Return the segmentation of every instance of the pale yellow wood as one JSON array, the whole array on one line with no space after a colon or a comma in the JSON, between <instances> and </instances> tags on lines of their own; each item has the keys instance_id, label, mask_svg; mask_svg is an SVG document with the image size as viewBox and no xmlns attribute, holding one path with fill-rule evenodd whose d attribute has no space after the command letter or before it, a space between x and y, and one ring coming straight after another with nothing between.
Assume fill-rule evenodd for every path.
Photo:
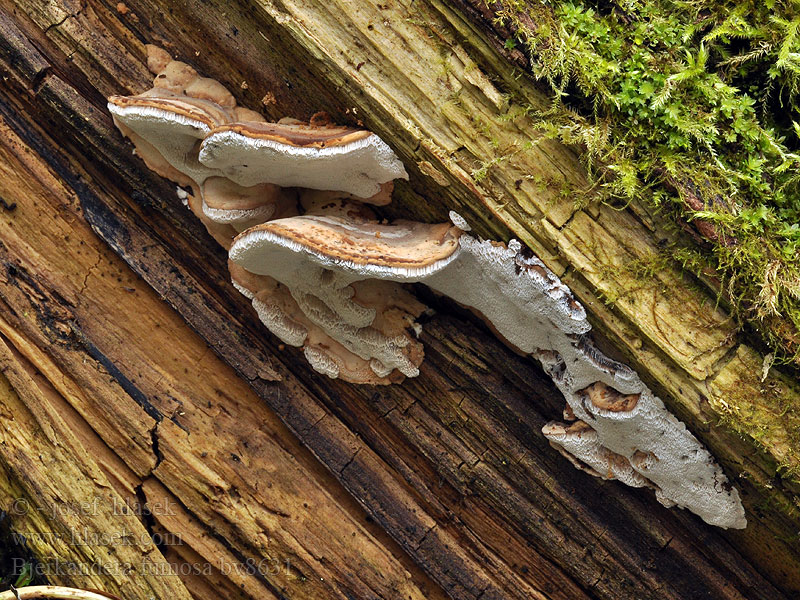
<instances>
[{"instance_id":1,"label":"pale yellow wood","mask_svg":"<svg viewBox=\"0 0 800 600\"><path fill-rule=\"evenodd\" d=\"M165 562L146 529L135 515L123 510L126 504L91 457L94 452L79 441L47 396L55 392L39 385L28 373L23 359L0 340L0 435L0 469L4 474L6 493L20 491L10 504L18 534L25 536L28 546L39 558L44 576L50 580L103 589L126 598L148 600L153 596L188 600L192 597L178 581L158 577L159 565Z\"/></svg>"},{"instance_id":2,"label":"pale yellow wood","mask_svg":"<svg viewBox=\"0 0 800 600\"><path fill-rule=\"evenodd\" d=\"M648 340L657 344L687 373L696 379L703 380L713 374L716 363L723 358L734 343L735 327L731 319L706 298L698 295L676 271L660 268L659 255L649 235L628 213L616 211L604 205L597 220L582 212L577 213L556 239L562 252L574 267L597 291L603 299L636 326ZM640 275L645 268L655 272Z\"/></svg>"},{"instance_id":3,"label":"pale yellow wood","mask_svg":"<svg viewBox=\"0 0 800 600\"><path fill-rule=\"evenodd\" d=\"M727 423L735 428L742 434L757 440L763 445L770 448L779 464L781 476L796 479L800 473L800 461L797 456L797 449L800 444L800 396L795 387L796 383L774 370L765 365L764 357L748 346L741 345L737 348L735 357L708 383L711 394L708 401L724 418ZM800 510L800 498L794 499Z\"/></svg>"}]
</instances>

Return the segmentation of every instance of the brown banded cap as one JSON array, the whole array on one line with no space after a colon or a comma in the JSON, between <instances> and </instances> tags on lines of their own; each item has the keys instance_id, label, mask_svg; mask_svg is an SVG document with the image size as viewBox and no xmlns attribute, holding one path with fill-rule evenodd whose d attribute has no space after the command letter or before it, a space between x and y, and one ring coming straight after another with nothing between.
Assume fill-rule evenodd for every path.
<instances>
[{"instance_id":1,"label":"brown banded cap","mask_svg":"<svg viewBox=\"0 0 800 600\"><path fill-rule=\"evenodd\" d=\"M375 134L368 131L329 126L321 127L303 126L292 123L233 123L216 128L204 140L200 148L199 160L208 167L219 170L236 183L246 186L269 182L283 187L296 187L344 192L360 198L367 198L380 192L382 184L397 178L408 179L405 168L389 146Z\"/></svg>"},{"instance_id":2,"label":"brown banded cap","mask_svg":"<svg viewBox=\"0 0 800 600\"><path fill-rule=\"evenodd\" d=\"M382 225L370 222L360 223L340 217L316 215L306 215L272 221L254 227L237 236L231 249L231 259L251 272L265 274L288 255L300 255L317 264L353 273L357 279L376 277L397 281L416 280L442 268L454 259L458 251L460 230L447 223L433 225L414 222L398 222L392 225Z\"/></svg>"}]
</instances>

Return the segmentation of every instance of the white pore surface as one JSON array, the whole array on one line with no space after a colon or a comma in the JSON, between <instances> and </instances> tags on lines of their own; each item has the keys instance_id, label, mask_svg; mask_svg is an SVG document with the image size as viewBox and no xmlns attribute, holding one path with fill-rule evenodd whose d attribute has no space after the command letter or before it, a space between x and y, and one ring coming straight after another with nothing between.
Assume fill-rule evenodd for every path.
<instances>
[{"instance_id":1,"label":"white pore surface","mask_svg":"<svg viewBox=\"0 0 800 600\"><path fill-rule=\"evenodd\" d=\"M196 182L201 183L208 177L221 174L215 170L201 164L197 161L194 149L198 141L203 139L210 131L209 127L204 123L154 107L140 106L121 107L108 102L108 109L118 120L152 145L170 165Z\"/></svg>"},{"instance_id":2,"label":"white pore surface","mask_svg":"<svg viewBox=\"0 0 800 600\"><path fill-rule=\"evenodd\" d=\"M208 167L222 171L226 177L243 186L250 186L262 183L271 183L283 187L302 187L319 190L342 191L364 198L377 194L380 190L380 184L399 178L408 179L404 166L385 142L374 134L345 145L320 148L303 148L268 140L250 138L234 131L222 131L208 136L201 146L199 160Z\"/></svg>"},{"instance_id":3,"label":"white pore surface","mask_svg":"<svg viewBox=\"0 0 800 600\"><path fill-rule=\"evenodd\" d=\"M467 232L471 231L471 227L463 217L458 213L452 210L449 213L449 217L451 222L462 231Z\"/></svg>"},{"instance_id":4,"label":"white pore surface","mask_svg":"<svg viewBox=\"0 0 800 600\"><path fill-rule=\"evenodd\" d=\"M275 212L275 204L268 204L252 209L218 209L209 207L204 200L202 206L202 213L212 221L224 225L231 225L239 231L242 231L254 225L263 223L268 220Z\"/></svg>"},{"instance_id":5,"label":"white pore surface","mask_svg":"<svg viewBox=\"0 0 800 600\"><path fill-rule=\"evenodd\" d=\"M460 240L460 253L457 260L420 281L461 303L479 310L512 345L527 353L543 348L550 349L554 347L550 339L553 331L578 334L587 332L590 328L583 308L577 304L570 306L571 293L537 258L519 259L520 244L515 239L506 247L493 245L490 241L479 241L470 235L461 235ZM528 267L535 266L545 272L546 276Z\"/></svg>"},{"instance_id":6,"label":"white pore surface","mask_svg":"<svg viewBox=\"0 0 800 600\"><path fill-rule=\"evenodd\" d=\"M652 453L657 459L640 472L660 489L659 500L688 508L710 523L723 527L745 527L746 521L738 494L707 450L643 383L632 370L609 359L575 334L585 334L590 328L583 309L577 310L570 307L571 292L551 273L545 278L536 270L518 269L519 263L544 266L538 259L525 259L518 254L519 244L509 244L508 250L462 235L460 260L423 281L431 287L483 313L506 339L525 352L536 352L566 398L576 417L588 423L596 432L601 445L631 460L636 450ZM623 393L640 393L640 400L630 412L613 412L597 408L590 402L584 402L578 391L597 381L602 381Z\"/></svg>"},{"instance_id":7,"label":"white pore surface","mask_svg":"<svg viewBox=\"0 0 800 600\"><path fill-rule=\"evenodd\" d=\"M636 450L652 453L657 460L648 461L645 469L636 469L659 488L656 495L660 502L666 506L676 504L697 514L707 522L725 528L742 528L746 526L744 511L737 491L729 484L726 476L710 454L682 423L667 411L662 401L657 397L636 377L640 387L640 398L635 408L628 412L613 412L599 409L576 393L582 386L575 384L567 365L576 360L575 353L558 356L552 353L538 355L542 363L566 398L576 417L586 422L597 431L599 444L631 460ZM575 453L576 457L591 464L591 457Z\"/></svg>"},{"instance_id":8,"label":"white pore surface","mask_svg":"<svg viewBox=\"0 0 800 600\"><path fill-rule=\"evenodd\" d=\"M596 475L603 479L616 479L632 487L643 487L648 485L649 481L629 464L620 464L622 461L615 461L609 456L613 453L600 443L598 433L594 430L584 430L578 432L556 433L556 434L545 432L546 437L550 440L551 444L556 444L562 448L569 454L568 458L574 462L571 457L578 457L582 463L589 466ZM577 468L582 468L580 464L576 464Z\"/></svg>"},{"instance_id":9,"label":"white pore surface","mask_svg":"<svg viewBox=\"0 0 800 600\"><path fill-rule=\"evenodd\" d=\"M260 319L268 328L273 333L283 342L291 346L297 347L302 346L306 339L308 332L303 326L293 321L286 315L284 311L278 304L271 302L264 302L257 298L252 298L252 304Z\"/></svg>"},{"instance_id":10,"label":"white pore surface","mask_svg":"<svg viewBox=\"0 0 800 600\"><path fill-rule=\"evenodd\" d=\"M348 283L366 279L379 279L400 282L419 282L457 260L460 253L460 249L447 258L427 266L415 268L398 268L374 264L359 264L346 260L331 257L314 252L302 244L284 238L269 231L255 230L237 238L230 250L230 259L249 271L258 274L271 274L280 281L280 276L271 273L276 267L273 261L290 261L299 263L301 269L308 264L315 264L338 273L340 279ZM340 219L334 219L323 216L315 216L311 219L320 222L330 222L340 227L348 228ZM383 238L390 238L392 233L382 233ZM353 225L353 231L357 233L358 227Z\"/></svg>"},{"instance_id":11,"label":"white pore surface","mask_svg":"<svg viewBox=\"0 0 800 600\"><path fill-rule=\"evenodd\" d=\"M675 503L692 511L709 523L723 527L742 528L747 524L738 494L707 450L643 383L632 369L608 359L593 347L585 335L590 329L583 308L573 300L570 291L538 259L522 256L520 242L512 241L507 249L463 234L460 239L460 250L448 259L418 273L332 260L296 243L267 232L257 231L237 239L229 254L233 261L251 272L271 276L291 287L301 284L306 274L316 265L335 271L340 285L365 278L382 278L397 281L419 281L465 305L479 310L512 345L539 358L565 397L576 417L588 423L597 433L599 444L631 460L636 450L652 453L656 458L639 472L659 488L656 495L663 504ZM583 399L577 392L600 380L624 394L641 394L636 407L630 412L613 412L600 409Z\"/></svg>"},{"instance_id":12,"label":"white pore surface","mask_svg":"<svg viewBox=\"0 0 800 600\"><path fill-rule=\"evenodd\" d=\"M370 367L379 376L387 376L395 368L408 377L416 377L420 372L403 351L409 341L405 336L388 337L370 326L375 317L375 309L364 307L351 299L353 291L348 284L366 277L332 265L330 260L305 251L302 246L266 231L255 231L239 236L229 252L231 260L251 272L271 276L286 286L306 317L333 339L357 356L370 362ZM321 363L321 355L314 351L307 355L313 367L321 372L330 375L327 362ZM272 330L271 322L261 318L263 322ZM324 276L323 269L330 269L329 276Z\"/></svg>"}]
</instances>

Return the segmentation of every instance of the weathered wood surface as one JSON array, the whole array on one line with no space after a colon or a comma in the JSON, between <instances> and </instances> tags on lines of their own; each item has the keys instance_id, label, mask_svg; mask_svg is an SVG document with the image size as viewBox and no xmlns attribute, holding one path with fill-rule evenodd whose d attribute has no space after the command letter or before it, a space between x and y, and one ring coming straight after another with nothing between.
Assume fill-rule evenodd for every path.
<instances>
[{"instance_id":1,"label":"weathered wood surface","mask_svg":"<svg viewBox=\"0 0 800 600\"><path fill-rule=\"evenodd\" d=\"M368 598L368 589L385 598L398 592L415 598L438 597L434 587L374 524L365 523L363 512L248 387L93 233L82 218L78 199L7 129L3 128L3 196L18 205L3 216L1 349L0 364L13 393L3 394L3 462L8 483L3 497L24 500L5 507L44 565L46 574L51 565L59 582L100 587L127 597L190 597L173 578L157 576L165 570L157 547L140 541L145 526L173 534L164 543L167 554L193 551L211 564L235 586L244 585L249 597L339 597L343 590ZM98 563L119 565L118 583L103 576L87 578L59 572L56 557L88 567ZM129 546L111 539L107 545L99 536L117 536L127 533L144 547L138 548L148 564L114 553ZM127 503L139 514L148 505L153 518L126 524L118 509ZM81 447L58 463L40 456L52 445L54 454L67 443ZM11 376L35 366L37 387ZM267 571L265 582L247 572L247 558ZM157 582L171 583L171 590L156 590L146 584L151 569ZM65 471L61 465L86 469L86 475ZM47 477L53 482L45 495L40 486ZM56 534L66 541L63 545L52 545Z\"/></svg>"},{"instance_id":2,"label":"weathered wood surface","mask_svg":"<svg viewBox=\"0 0 800 600\"><path fill-rule=\"evenodd\" d=\"M62 544L62 556L89 563L99 554L116 564L213 564L212 573L152 579L145 568L127 570L124 577L55 577L59 583L101 586L129 598L164 597L212 597L222 589L246 598L695 598L781 598L800 591L795 483L775 476L775 461L790 464L797 450L780 441L794 418L784 383L785 414L764 424L773 456L715 424L736 398L730 388L748 388L769 411L777 406L750 368L759 358L739 342L725 315L673 272L633 288L618 265L655 248L655 237L634 215L601 207L576 212L561 195L562 179L583 186L582 173L570 151L549 141L513 154L476 183L469 173L528 136L523 122L500 118L511 109L507 94L541 103L538 93L460 15L443 5L288 3L279 4L189 3L171 10L162 3L52 3L0 0L0 60L4 79L0 103L0 196L11 209L0 209L0 333L5 355L0 462L6 475L0 491L9 508L17 497L40 509L12 515L18 531L68 533L85 520L86 534L119 531L123 523L107 513L90 522L75 514L74 499L117 498L133 506L170 507L129 523L134 530L180 537L175 544L97 547ZM712 449L743 491L751 526L743 532L716 531L686 513L662 509L648 492L594 480L575 470L547 446L538 429L561 411L559 394L531 361L511 354L475 320L419 292L441 310L425 327L426 360L421 377L391 388L354 387L313 374L295 349L280 349L227 281L224 255L174 197L174 187L149 173L112 126L103 97L147 88L143 42L159 43L235 90L241 102L275 117L329 110L340 121L362 121L396 148L413 175L390 212L439 221L453 207L493 238L517 234L576 290L608 337ZM73 466L49 471L29 458L35 446L43 457ZM32 549L47 559L45 536L32 535ZM53 490L70 489L76 497L42 493L45 473ZM598 300L600 294L618 300L611 308Z\"/></svg>"}]
</instances>

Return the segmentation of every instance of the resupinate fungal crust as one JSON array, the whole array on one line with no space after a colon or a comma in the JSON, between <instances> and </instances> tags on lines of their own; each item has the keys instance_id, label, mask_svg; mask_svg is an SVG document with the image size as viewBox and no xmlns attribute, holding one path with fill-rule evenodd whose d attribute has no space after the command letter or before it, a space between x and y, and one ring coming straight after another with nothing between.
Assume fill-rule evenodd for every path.
<instances>
[{"instance_id":1,"label":"resupinate fungal crust","mask_svg":"<svg viewBox=\"0 0 800 600\"><path fill-rule=\"evenodd\" d=\"M419 282L475 311L511 346L538 359L566 399L565 423L550 422L542 429L549 442L579 468L599 477L653 489L661 504L688 508L710 524L741 529L747 524L738 493L702 444L664 406L632 369L605 356L592 343L585 310L554 274L515 239L506 244L474 238L464 217L450 211L451 223L427 224L409 221L381 222L369 206L389 204L394 179L408 177L402 163L384 141L369 131L334 125L323 112L304 122L289 118L270 124L259 114L238 106L228 90L151 45L147 64L156 75L153 88L135 97L110 97L108 106L118 127L133 143L148 167L177 183L188 206L220 244L229 249L232 284L250 300L261 322L285 344L302 348L308 363L319 373L351 382L386 385L417 375L424 356L417 319L426 309L402 284Z\"/></svg>"}]
</instances>

